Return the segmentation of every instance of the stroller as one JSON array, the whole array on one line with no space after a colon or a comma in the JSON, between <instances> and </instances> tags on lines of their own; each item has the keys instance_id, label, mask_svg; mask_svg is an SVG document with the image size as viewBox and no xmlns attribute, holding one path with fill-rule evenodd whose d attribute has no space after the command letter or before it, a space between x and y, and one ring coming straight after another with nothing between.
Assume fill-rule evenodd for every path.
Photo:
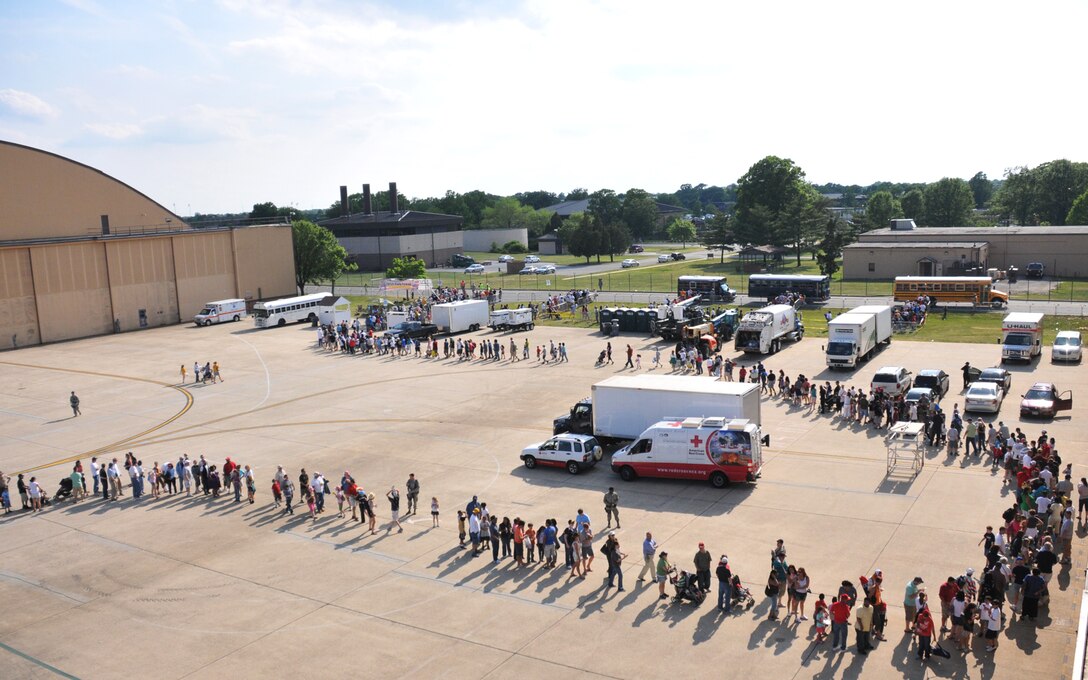
<instances>
[{"instance_id":1,"label":"stroller","mask_svg":"<svg viewBox=\"0 0 1088 680\"><path fill-rule=\"evenodd\" d=\"M60 482L60 487L54 497L57 501L72 497L72 480L68 477L64 477Z\"/></svg>"},{"instance_id":2,"label":"stroller","mask_svg":"<svg viewBox=\"0 0 1088 680\"><path fill-rule=\"evenodd\" d=\"M749 589L744 587L738 575L733 575L732 580L732 606L743 606L744 609L748 609L755 605L755 601Z\"/></svg>"},{"instance_id":3,"label":"stroller","mask_svg":"<svg viewBox=\"0 0 1088 680\"><path fill-rule=\"evenodd\" d=\"M594 366L598 366L604 364L606 360L606 356L607 350L602 350L599 355Z\"/></svg>"},{"instance_id":4,"label":"stroller","mask_svg":"<svg viewBox=\"0 0 1088 680\"><path fill-rule=\"evenodd\" d=\"M706 596L706 591L700 588L696 576L682 570L678 576L674 574L670 579L675 588L676 592L674 599L675 602L681 602L685 600L689 600L698 605L702 603Z\"/></svg>"}]
</instances>

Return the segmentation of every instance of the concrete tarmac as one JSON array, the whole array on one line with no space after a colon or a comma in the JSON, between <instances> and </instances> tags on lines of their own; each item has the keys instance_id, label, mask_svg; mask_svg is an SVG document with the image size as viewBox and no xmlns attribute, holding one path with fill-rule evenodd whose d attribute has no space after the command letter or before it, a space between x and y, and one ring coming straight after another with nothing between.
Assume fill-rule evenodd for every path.
<instances>
[{"instance_id":1,"label":"concrete tarmac","mask_svg":"<svg viewBox=\"0 0 1088 680\"><path fill-rule=\"evenodd\" d=\"M531 344L566 341L572 361L557 365L340 355L321 350L309 325L257 330L245 322L206 328L183 325L19 350L0 355L0 470L9 475L31 468L52 494L76 457L120 458L130 449L149 467L186 454L222 465L225 457L255 467L257 504L179 495L60 503L35 516L17 511L0 518L0 678L112 678L152 675L163 678L271 677L302 672L427 678L648 677L870 678L952 676L964 678L1069 677L1087 556L1080 532L1072 564L1054 577L1052 602L1037 624L1007 623L994 655L976 641L973 652L921 664L903 631L902 589L913 576L922 575L933 598L942 580L984 564L978 542L987 524L996 524L1011 498L987 463L930 450L921 474L888 476L882 434L769 398L763 404L764 429L773 438L759 482L716 490L703 483L642 479L623 484L605 463L576 477L556 469L525 469L517 457L523 446L549 437L552 421L601 379L622 372L622 351L629 342L649 365L654 345L644 337L612 338L616 365L592 365L606 339L582 329L540 328L528 335ZM611 484L620 493L625 592L604 588L604 561L598 558L588 578L568 580L566 573L473 557L458 547L455 512L477 494L495 514L541 524L548 517L564 522L584 507L604 539L603 494ZM888 639L867 656L835 652L814 642L813 622L769 622L762 590L776 538L785 538L790 563L807 568L815 593L835 594L840 581L883 569L889 608ZM1013 370L1014 388L997 418L1032 435L1047 429L1077 478L1088 476L1082 396L1088 383L1083 366L1055 366L1045 361ZM681 568L689 568L700 541L717 557L724 553L756 598L756 607L726 616L709 599L699 607L658 600L656 586L636 582L646 530ZM861 386L883 365L946 369L954 378L945 408L960 400L957 369L967 360L979 367L998 363L997 346L896 341L855 373L826 371L817 339L807 339L766 360L768 367ZM333 498L317 521L273 508L269 488L276 466L324 473L334 486L346 469L378 499L378 533L338 518ZM1019 420L1018 394L1039 379L1073 390L1075 411L1049 422ZM420 513L405 520L403 534L392 528L384 493L411 473L421 480ZM192 361L219 361L225 383L191 384ZM72 418L67 399L72 389L81 397L83 416ZM439 499L441 528L431 528L430 497ZM497 334L504 345L524 342L525 334ZM190 371L188 385L179 385L181 363Z\"/></svg>"}]
</instances>

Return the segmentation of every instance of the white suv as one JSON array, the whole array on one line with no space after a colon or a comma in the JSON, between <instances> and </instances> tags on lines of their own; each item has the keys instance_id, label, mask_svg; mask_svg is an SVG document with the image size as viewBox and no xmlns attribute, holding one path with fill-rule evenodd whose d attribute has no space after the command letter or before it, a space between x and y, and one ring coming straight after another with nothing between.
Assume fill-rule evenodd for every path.
<instances>
[{"instance_id":1,"label":"white suv","mask_svg":"<svg viewBox=\"0 0 1088 680\"><path fill-rule=\"evenodd\" d=\"M535 255L529 255L524 258L524 263L536 263L540 262L540 258Z\"/></svg>"},{"instance_id":2,"label":"white suv","mask_svg":"<svg viewBox=\"0 0 1088 680\"><path fill-rule=\"evenodd\" d=\"M594 437L580 434L560 434L540 443L532 444L524 448L520 456L526 467L532 469L538 466L564 467L570 474L576 474L595 465L603 456L602 448Z\"/></svg>"},{"instance_id":3,"label":"white suv","mask_svg":"<svg viewBox=\"0 0 1088 680\"><path fill-rule=\"evenodd\" d=\"M1056 337L1052 349L1052 361L1067 361L1080 362L1082 353L1081 340L1081 333L1078 331L1060 331Z\"/></svg>"},{"instance_id":4,"label":"white suv","mask_svg":"<svg viewBox=\"0 0 1088 680\"><path fill-rule=\"evenodd\" d=\"M912 372L902 367L893 367L887 366L879 369L876 373L871 383L871 389L875 392L883 392L895 397L904 394L910 389L912 381Z\"/></svg>"}]
</instances>

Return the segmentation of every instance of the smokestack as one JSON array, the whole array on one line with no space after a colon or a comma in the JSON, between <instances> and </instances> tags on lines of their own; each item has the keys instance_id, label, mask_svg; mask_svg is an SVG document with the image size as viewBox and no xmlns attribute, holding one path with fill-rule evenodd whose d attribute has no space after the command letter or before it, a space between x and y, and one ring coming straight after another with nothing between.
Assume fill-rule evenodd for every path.
<instances>
[{"instance_id":1,"label":"smokestack","mask_svg":"<svg viewBox=\"0 0 1088 680\"><path fill-rule=\"evenodd\" d=\"M395 214L399 212L397 189L396 182L389 182L389 196L390 212Z\"/></svg>"},{"instance_id":2,"label":"smokestack","mask_svg":"<svg viewBox=\"0 0 1088 680\"><path fill-rule=\"evenodd\" d=\"M363 213L367 215L372 214L372 202L370 186L369 184L363 184Z\"/></svg>"},{"instance_id":3,"label":"smokestack","mask_svg":"<svg viewBox=\"0 0 1088 680\"><path fill-rule=\"evenodd\" d=\"M340 185L341 216L347 217L350 214L348 194L346 185Z\"/></svg>"}]
</instances>

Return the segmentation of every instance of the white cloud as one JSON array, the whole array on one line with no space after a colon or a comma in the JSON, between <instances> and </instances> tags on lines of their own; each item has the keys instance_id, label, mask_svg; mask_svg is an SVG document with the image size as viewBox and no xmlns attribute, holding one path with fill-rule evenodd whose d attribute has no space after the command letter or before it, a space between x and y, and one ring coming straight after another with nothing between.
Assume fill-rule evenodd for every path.
<instances>
[{"instance_id":1,"label":"white cloud","mask_svg":"<svg viewBox=\"0 0 1088 680\"><path fill-rule=\"evenodd\" d=\"M10 112L19 116L43 121L56 119L59 113L53 106L35 95L24 91L9 88L0 90L0 104Z\"/></svg>"},{"instance_id":2,"label":"white cloud","mask_svg":"<svg viewBox=\"0 0 1088 680\"><path fill-rule=\"evenodd\" d=\"M142 135L144 131L139 125L131 123L87 123L84 127L97 135L110 139L119 141L126 140Z\"/></svg>"}]
</instances>

